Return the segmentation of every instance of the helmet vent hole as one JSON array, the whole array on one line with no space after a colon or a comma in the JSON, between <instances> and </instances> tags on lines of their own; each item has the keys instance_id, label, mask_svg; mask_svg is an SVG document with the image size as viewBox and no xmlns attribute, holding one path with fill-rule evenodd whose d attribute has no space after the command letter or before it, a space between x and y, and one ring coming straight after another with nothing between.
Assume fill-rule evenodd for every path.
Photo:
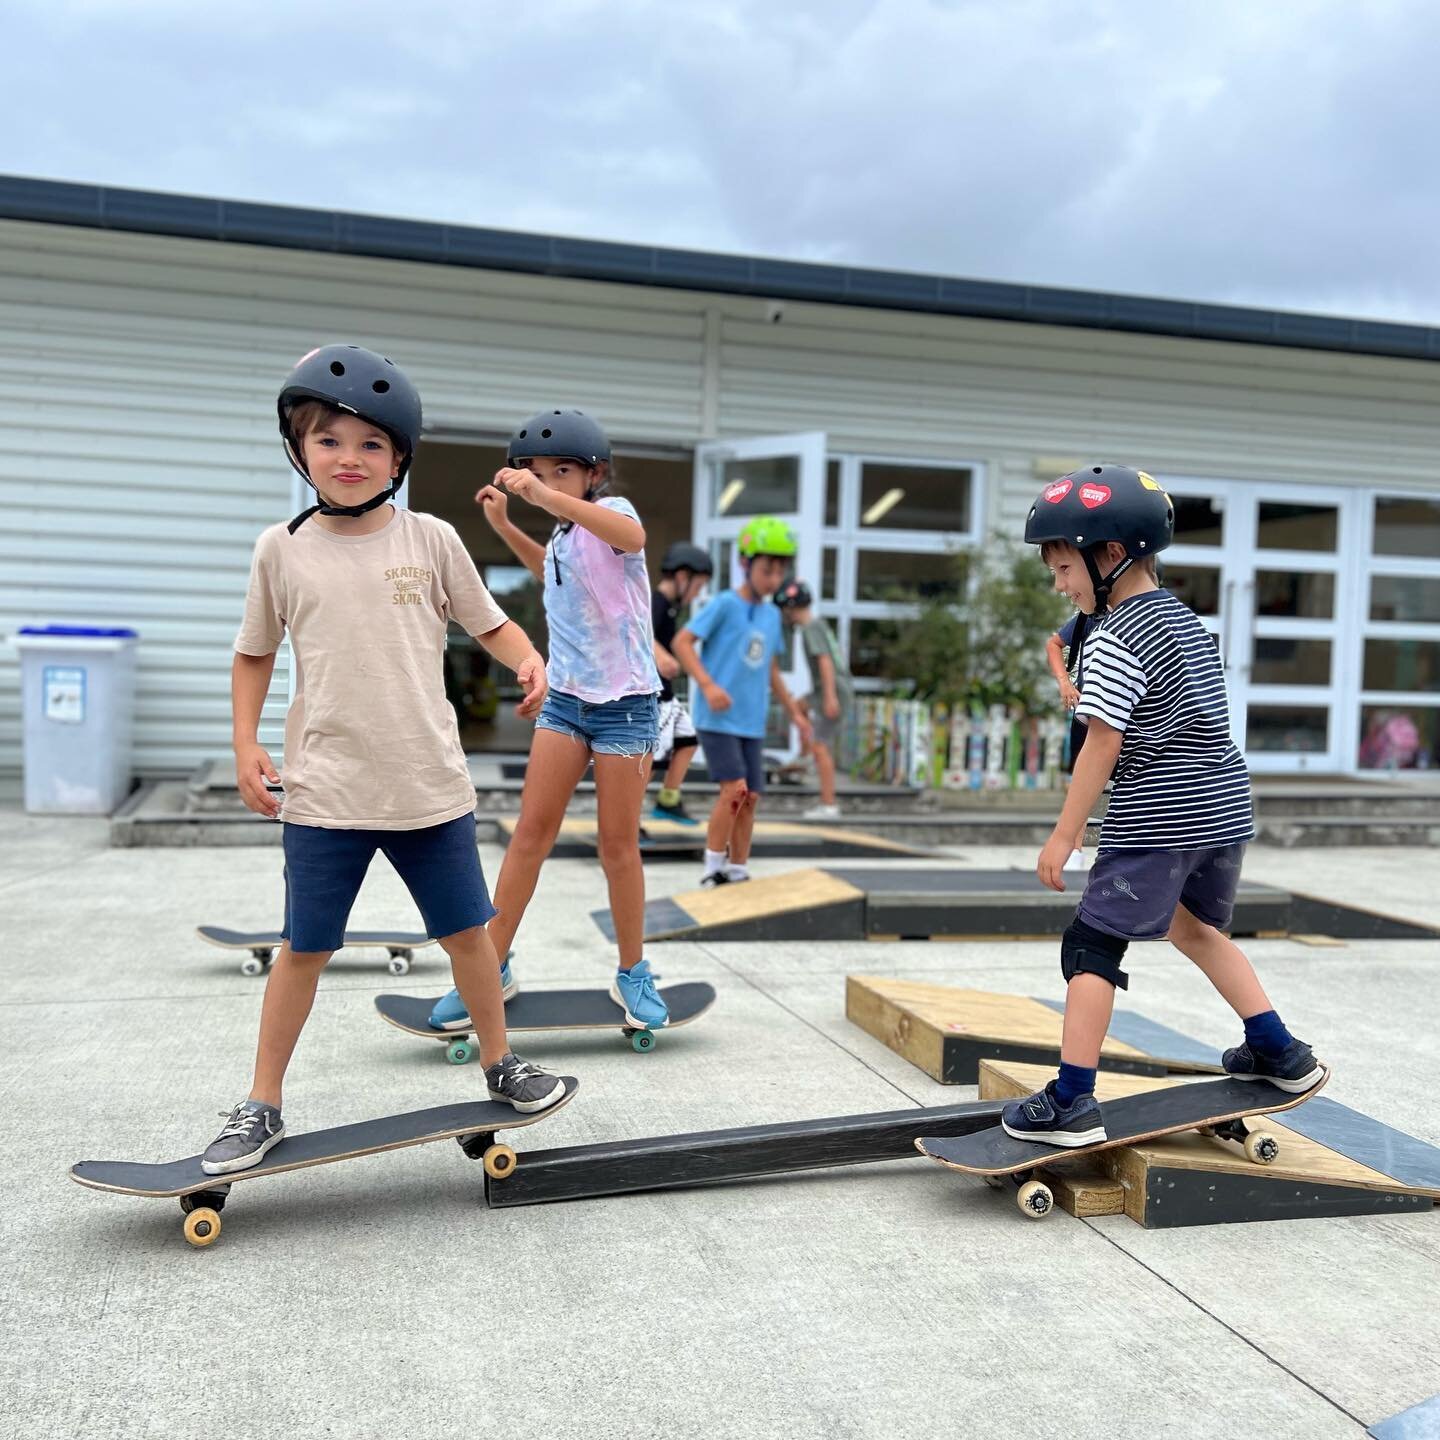
<instances>
[{"instance_id":1,"label":"helmet vent hole","mask_svg":"<svg viewBox=\"0 0 1440 1440\"><path fill-rule=\"evenodd\" d=\"M518 433L518 437L522 439L527 438L528 433L528 429L521 429Z\"/></svg>"},{"instance_id":2,"label":"helmet vent hole","mask_svg":"<svg viewBox=\"0 0 1440 1440\"><path fill-rule=\"evenodd\" d=\"M372 382L372 391L383 394L389 391L390 386L388 380L379 379Z\"/></svg>"},{"instance_id":3,"label":"helmet vent hole","mask_svg":"<svg viewBox=\"0 0 1440 1440\"><path fill-rule=\"evenodd\" d=\"M1092 467L1093 473L1097 474L1101 474L1103 467L1097 466Z\"/></svg>"},{"instance_id":4,"label":"helmet vent hole","mask_svg":"<svg viewBox=\"0 0 1440 1440\"><path fill-rule=\"evenodd\" d=\"M550 428L546 428L541 430L541 439L550 439L554 433Z\"/></svg>"},{"instance_id":5,"label":"helmet vent hole","mask_svg":"<svg viewBox=\"0 0 1440 1440\"><path fill-rule=\"evenodd\" d=\"M332 374L338 377L345 375L345 365L341 362L336 360L331 362L329 368Z\"/></svg>"}]
</instances>

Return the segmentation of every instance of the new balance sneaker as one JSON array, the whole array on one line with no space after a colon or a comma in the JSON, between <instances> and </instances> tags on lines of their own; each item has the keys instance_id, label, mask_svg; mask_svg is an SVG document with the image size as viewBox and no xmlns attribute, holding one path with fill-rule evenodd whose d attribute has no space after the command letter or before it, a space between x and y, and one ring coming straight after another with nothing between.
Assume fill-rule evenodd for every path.
<instances>
[{"instance_id":1,"label":"new balance sneaker","mask_svg":"<svg viewBox=\"0 0 1440 1440\"><path fill-rule=\"evenodd\" d=\"M285 1128L280 1110L266 1102L247 1100L234 1107L217 1137L202 1154L201 1170L208 1175L221 1175L247 1169L259 1163L264 1157L284 1136Z\"/></svg>"},{"instance_id":2,"label":"new balance sneaker","mask_svg":"<svg viewBox=\"0 0 1440 1440\"><path fill-rule=\"evenodd\" d=\"M667 820L693 827L699 823L697 819L689 814L682 800L671 806L665 805L657 799L650 812L650 818L657 820Z\"/></svg>"},{"instance_id":3,"label":"new balance sneaker","mask_svg":"<svg viewBox=\"0 0 1440 1440\"><path fill-rule=\"evenodd\" d=\"M434 1028L448 1031L472 1029L469 1013L456 987L437 1001L429 1017L429 1023ZM513 974L508 956L500 968L500 976L503 1000L507 1001L518 993L518 983Z\"/></svg>"},{"instance_id":4,"label":"new balance sneaker","mask_svg":"<svg viewBox=\"0 0 1440 1440\"><path fill-rule=\"evenodd\" d=\"M1105 1140L1107 1136L1099 1106L1093 1094L1079 1096L1067 1107L1061 1107L1056 1096L1056 1081L1051 1080L1039 1093L1011 1102L1002 1109L1002 1129L1014 1138L1058 1146L1073 1147L1094 1144Z\"/></svg>"},{"instance_id":5,"label":"new balance sneaker","mask_svg":"<svg viewBox=\"0 0 1440 1440\"><path fill-rule=\"evenodd\" d=\"M1315 1061L1311 1047L1298 1039L1293 1040L1278 1056L1267 1056L1255 1050L1247 1043L1226 1050L1222 1056L1222 1066L1230 1077L1247 1081L1267 1081L1287 1093L1302 1093L1320 1083L1324 1076L1324 1067Z\"/></svg>"},{"instance_id":6,"label":"new balance sneaker","mask_svg":"<svg viewBox=\"0 0 1440 1440\"><path fill-rule=\"evenodd\" d=\"M563 1098L565 1082L559 1077L509 1052L484 1072L490 1099L508 1103L521 1113L533 1113L544 1109Z\"/></svg>"},{"instance_id":7,"label":"new balance sneaker","mask_svg":"<svg viewBox=\"0 0 1440 1440\"><path fill-rule=\"evenodd\" d=\"M661 1028L669 1022L668 1009L658 991L648 960L642 960L629 970L618 970L610 990L610 997L624 1009L626 1024L641 1029Z\"/></svg>"},{"instance_id":8,"label":"new balance sneaker","mask_svg":"<svg viewBox=\"0 0 1440 1440\"><path fill-rule=\"evenodd\" d=\"M702 888L712 888L722 885L733 883L730 876L723 870L708 873L702 877L700 884Z\"/></svg>"}]
</instances>

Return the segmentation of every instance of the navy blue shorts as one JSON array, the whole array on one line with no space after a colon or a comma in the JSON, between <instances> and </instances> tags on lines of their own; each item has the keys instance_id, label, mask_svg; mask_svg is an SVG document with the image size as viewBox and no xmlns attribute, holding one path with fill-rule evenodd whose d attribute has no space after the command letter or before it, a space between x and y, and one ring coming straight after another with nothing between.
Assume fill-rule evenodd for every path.
<instances>
[{"instance_id":1,"label":"navy blue shorts","mask_svg":"<svg viewBox=\"0 0 1440 1440\"><path fill-rule=\"evenodd\" d=\"M1227 931L1231 923L1246 844L1239 844L1191 850L1123 849L1099 851L1092 865L1077 913L1079 918L1100 931L1128 940L1164 939L1180 904L1203 923Z\"/></svg>"},{"instance_id":2,"label":"navy blue shorts","mask_svg":"<svg viewBox=\"0 0 1440 1440\"><path fill-rule=\"evenodd\" d=\"M711 779L719 783L724 783L743 779L751 793L760 794L765 791L765 776L762 738L742 736L707 729L697 731Z\"/></svg>"},{"instance_id":3,"label":"navy blue shorts","mask_svg":"<svg viewBox=\"0 0 1440 1440\"><path fill-rule=\"evenodd\" d=\"M443 824L411 830L331 829L287 822L282 826L285 861L285 915L282 933L296 952L307 953L338 950L342 945L348 918L375 851L383 852L405 884L420 911L428 937L441 938L487 923L495 914L480 865L474 816L467 814Z\"/></svg>"}]
</instances>

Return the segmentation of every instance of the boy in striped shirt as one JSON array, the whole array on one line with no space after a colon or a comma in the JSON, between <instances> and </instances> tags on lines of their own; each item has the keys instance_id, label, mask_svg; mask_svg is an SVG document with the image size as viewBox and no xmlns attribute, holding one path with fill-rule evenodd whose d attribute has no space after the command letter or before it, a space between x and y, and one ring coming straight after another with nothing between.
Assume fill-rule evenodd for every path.
<instances>
[{"instance_id":1,"label":"boy in striped shirt","mask_svg":"<svg viewBox=\"0 0 1440 1440\"><path fill-rule=\"evenodd\" d=\"M1325 1074L1308 1045L1292 1037L1269 1001L1246 955L1227 937L1245 845L1255 835L1250 783L1244 760L1230 736L1223 672L1214 643L1194 614L1155 580L1155 556L1173 540L1174 507L1159 485L1145 473L1110 464L1085 467L1048 484L1028 514L1024 541L1039 545L1059 591L1092 618L1086 638L1084 680L1076 716L1089 727L1061 816L1037 863L1037 875L1051 890L1064 891L1062 871L1107 780L1115 782L1096 857L1075 917L1062 937L1061 958L1067 993L1059 1075L1039 1093L1006 1106L1001 1121L1011 1136L1065 1146L1087 1145L1107 1138L1093 1091L1101 1044L1110 1023L1116 989L1129 986L1121 962L1130 941L1168 939L1200 968L1244 1023L1245 1043L1224 1052L1223 1067L1234 1078L1267 1082L1293 1094L1312 1088Z\"/></svg>"}]
</instances>

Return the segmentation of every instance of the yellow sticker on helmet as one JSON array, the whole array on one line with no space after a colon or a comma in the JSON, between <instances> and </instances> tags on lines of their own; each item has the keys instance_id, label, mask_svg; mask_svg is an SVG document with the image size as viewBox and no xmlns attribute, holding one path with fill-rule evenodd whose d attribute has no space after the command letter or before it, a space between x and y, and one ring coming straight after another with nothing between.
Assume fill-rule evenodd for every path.
<instances>
[{"instance_id":1,"label":"yellow sticker on helmet","mask_svg":"<svg viewBox=\"0 0 1440 1440\"><path fill-rule=\"evenodd\" d=\"M1144 472L1137 472L1139 480L1144 488L1154 491L1158 491L1164 493L1161 486L1148 474Z\"/></svg>"}]
</instances>

